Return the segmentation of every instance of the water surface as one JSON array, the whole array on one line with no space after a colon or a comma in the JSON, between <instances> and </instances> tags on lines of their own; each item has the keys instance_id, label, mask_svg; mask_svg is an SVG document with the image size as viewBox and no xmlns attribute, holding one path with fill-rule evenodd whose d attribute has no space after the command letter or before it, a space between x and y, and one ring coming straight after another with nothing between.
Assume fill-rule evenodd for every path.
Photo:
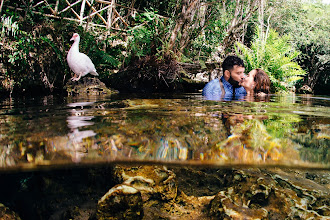
<instances>
[{"instance_id":1,"label":"water surface","mask_svg":"<svg viewBox=\"0 0 330 220\"><path fill-rule=\"evenodd\" d=\"M16 99L5 99L0 102L0 170L26 170L61 166L94 165L108 163L156 163L202 165L221 167L229 166L276 166L329 169L330 107L330 98L318 96L271 96L269 100L264 102L240 101L205 101L200 94L176 94L166 95L162 94L144 95L121 94L112 96L58 97L52 96Z\"/></svg>"}]
</instances>

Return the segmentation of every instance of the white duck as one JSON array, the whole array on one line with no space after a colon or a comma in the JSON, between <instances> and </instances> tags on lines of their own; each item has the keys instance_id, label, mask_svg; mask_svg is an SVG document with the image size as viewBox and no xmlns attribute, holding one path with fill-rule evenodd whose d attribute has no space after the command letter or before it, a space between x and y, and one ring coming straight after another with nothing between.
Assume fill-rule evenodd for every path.
<instances>
[{"instance_id":1,"label":"white duck","mask_svg":"<svg viewBox=\"0 0 330 220\"><path fill-rule=\"evenodd\" d=\"M79 52L79 44L80 38L79 34L75 33L74 33L72 38L69 40L71 41L73 40L74 42L69 51L67 57L67 61L70 68L75 74L73 78L70 79L73 81L77 81L82 77L88 74L89 73L95 76L98 76L98 73L97 73L94 65L91 60L88 56L84 54Z\"/></svg>"}]
</instances>

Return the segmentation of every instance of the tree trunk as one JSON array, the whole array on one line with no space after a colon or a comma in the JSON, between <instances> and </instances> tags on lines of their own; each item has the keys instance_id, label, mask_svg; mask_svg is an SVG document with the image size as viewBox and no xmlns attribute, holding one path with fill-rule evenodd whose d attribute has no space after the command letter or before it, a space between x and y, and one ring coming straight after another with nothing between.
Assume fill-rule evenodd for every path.
<instances>
[{"instance_id":1,"label":"tree trunk","mask_svg":"<svg viewBox=\"0 0 330 220\"><path fill-rule=\"evenodd\" d=\"M315 61L316 56L315 58L314 54L311 60L310 59L311 64L311 68L312 67L307 77L307 84L313 91L315 86L315 85L318 79L320 74L319 73L317 66L317 63Z\"/></svg>"},{"instance_id":2,"label":"tree trunk","mask_svg":"<svg viewBox=\"0 0 330 220\"><path fill-rule=\"evenodd\" d=\"M223 41L222 46L223 44L223 50L225 51L229 48L239 39L239 35L242 31L244 24L246 24L249 20L252 15L258 8L258 4L260 0L258 0L248 1L249 6L245 16L243 18L243 12L244 14L243 7L244 1L238 0L236 0L236 5L233 19L232 19L231 23L227 29L227 34Z\"/></svg>"},{"instance_id":3,"label":"tree trunk","mask_svg":"<svg viewBox=\"0 0 330 220\"><path fill-rule=\"evenodd\" d=\"M184 48L186 48L190 41L192 32L196 30L196 29L200 29L204 27L205 23L205 13L207 9L207 6L198 4L191 13L191 20L185 25L183 33L181 37L179 45L180 45L179 48L178 52L181 53L183 52Z\"/></svg>"},{"instance_id":4,"label":"tree trunk","mask_svg":"<svg viewBox=\"0 0 330 220\"><path fill-rule=\"evenodd\" d=\"M182 2L182 8L181 12L178 17L176 24L171 34L169 42L169 49L177 53L177 52L181 53L184 48L184 47L181 46L186 44L185 43L189 40L189 28L194 17L197 9L200 2L200 0L195 0L189 1L191 0L186 0ZM180 36L179 42L180 48L178 48L177 41L179 37L178 36L179 33L181 33L181 38Z\"/></svg>"},{"instance_id":5,"label":"tree trunk","mask_svg":"<svg viewBox=\"0 0 330 220\"><path fill-rule=\"evenodd\" d=\"M1 0L0 5L0 14L1 14L4 1L5 0Z\"/></svg>"},{"instance_id":6,"label":"tree trunk","mask_svg":"<svg viewBox=\"0 0 330 220\"><path fill-rule=\"evenodd\" d=\"M262 35L261 38L261 39L265 39L264 32L264 3L265 5L264 1L266 0L260 0L260 3L258 16L259 24L260 34Z\"/></svg>"}]
</instances>

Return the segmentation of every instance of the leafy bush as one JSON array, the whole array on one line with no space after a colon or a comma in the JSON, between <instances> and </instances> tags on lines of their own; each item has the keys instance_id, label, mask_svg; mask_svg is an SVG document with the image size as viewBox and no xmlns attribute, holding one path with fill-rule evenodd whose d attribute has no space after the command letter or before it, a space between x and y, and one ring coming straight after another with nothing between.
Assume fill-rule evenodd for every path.
<instances>
[{"instance_id":1,"label":"leafy bush","mask_svg":"<svg viewBox=\"0 0 330 220\"><path fill-rule=\"evenodd\" d=\"M25 20L21 20L17 25L15 33L16 34L8 35L1 34L1 40L4 41L3 46L1 49L1 58L3 65L1 69L1 77L6 78L12 82L12 87L4 89L11 92L15 89L17 91L24 91L28 92L44 90L50 92L54 89L63 87L63 78L68 72L65 59L66 55L63 39L59 36L54 27L48 20L41 24L32 27L24 24ZM4 22L2 22L2 27L6 26ZM15 19L16 15L11 18Z\"/></svg>"},{"instance_id":2,"label":"leafy bush","mask_svg":"<svg viewBox=\"0 0 330 220\"><path fill-rule=\"evenodd\" d=\"M114 45L113 42L118 41L118 37L116 35L112 36L108 36L104 34L103 36L107 36L107 37L100 39L95 33L91 32L86 32L82 27L78 27L78 29L76 32L80 34L81 38L79 46L79 50L89 56L93 62L101 78L109 77L108 76L112 70L118 68L121 64L120 60L123 56L121 53L123 45L121 44ZM69 35L68 38L72 38ZM69 43L72 44L72 42Z\"/></svg>"},{"instance_id":3,"label":"leafy bush","mask_svg":"<svg viewBox=\"0 0 330 220\"><path fill-rule=\"evenodd\" d=\"M62 90L66 81L70 79L72 74L68 66L66 59L67 52L72 44L69 40L75 32L79 33L82 39L80 43L80 51L87 54L93 61L101 78L105 78L109 76L111 70L118 67L120 63L119 59L123 56L121 50L120 46L112 46L112 42L116 39L116 35L100 39L95 32L88 32L74 23L70 22L45 20L39 24L30 24L25 20L15 21L18 17L14 15L10 17L2 17L0 25L1 30L0 41L2 43L1 52L0 76L2 83L0 86L0 91L33 92L43 90L45 93Z\"/></svg>"},{"instance_id":4,"label":"leafy bush","mask_svg":"<svg viewBox=\"0 0 330 220\"><path fill-rule=\"evenodd\" d=\"M238 42L235 47L237 55L238 53L247 64L246 72L248 72L256 68L260 68L264 70L269 76L273 85L273 92L279 92L288 91L294 88L295 83L304 77L301 77L307 73L298 65L295 61L299 54L292 46L290 40L290 36L288 35L279 36L275 30L271 29L264 33L262 33L257 27L255 37L252 43L250 48Z\"/></svg>"},{"instance_id":5,"label":"leafy bush","mask_svg":"<svg viewBox=\"0 0 330 220\"><path fill-rule=\"evenodd\" d=\"M169 51L166 48L166 38L167 26L165 25L166 21L165 19L157 14L153 11L149 11L144 13L138 14L136 17L136 26L132 28L128 31L128 43L127 50L128 52L127 56L126 63L135 62L135 59L138 59L142 57L154 55L158 56L160 58L164 57Z\"/></svg>"}]
</instances>

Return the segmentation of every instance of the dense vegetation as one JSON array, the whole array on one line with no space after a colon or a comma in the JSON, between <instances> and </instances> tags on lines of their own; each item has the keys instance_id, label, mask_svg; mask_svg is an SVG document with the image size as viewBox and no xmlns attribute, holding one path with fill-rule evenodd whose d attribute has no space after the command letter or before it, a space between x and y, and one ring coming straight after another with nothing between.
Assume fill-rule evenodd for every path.
<instances>
[{"instance_id":1,"label":"dense vegetation","mask_svg":"<svg viewBox=\"0 0 330 220\"><path fill-rule=\"evenodd\" d=\"M37 14L32 11L39 1L0 1L1 24L0 42L1 46L0 61L0 92L15 92L42 91L46 93L60 91L71 76L66 60L66 54L71 44L69 40L74 32L80 33L82 40L80 46L80 50L90 56L98 70L101 80L112 86L111 82L123 87L148 87L147 91L172 91L178 89L184 75L179 67L178 62L199 63L202 67L208 62L219 62L229 54L235 53L243 57L247 64L247 70L258 67L264 68L270 76L273 83L273 91L289 91L307 84L315 94L329 95L329 22L329 6L318 1L282 0L216 1L212 0L158 1L117 1L122 7L117 10L126 17L128 25L124 28L119 24L111 29L93 26L89 23L81 25L76 22L62 19L69 14L70 10L65 11L58 19L45 16L47 7L38 10L44 14ZM64 1L49 0L48 3L53 6L60 2L57 6L61 9L66 7ZM78 11L81 5L77 4L72 8ZM137 10L128 10L133 7Z\"/></svg>"}]
</instances>

